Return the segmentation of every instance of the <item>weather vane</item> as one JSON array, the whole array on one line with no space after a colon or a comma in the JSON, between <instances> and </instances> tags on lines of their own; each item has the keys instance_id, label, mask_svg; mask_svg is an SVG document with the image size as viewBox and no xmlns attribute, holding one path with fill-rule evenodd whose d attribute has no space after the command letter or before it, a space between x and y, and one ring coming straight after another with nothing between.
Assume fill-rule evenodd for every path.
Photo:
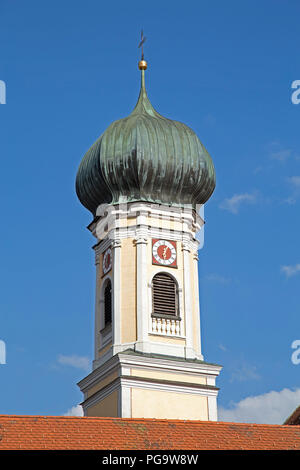
<instances>
[{"instance_id":1,"label":"weather vane","mask_svg":"<svg viewBox=\"0 0 300 470\"><path fill-rule=\"evenodd\" d=\"M147 66L147 62L144 59L144 55L143 46L146 40L146 38L143 33L143 30L141 30L141 38L140 42L138 46L138 48L141 48L141 60L139 62L139 66L140 70L146 70Z\"/></svg>"}]
</instances>

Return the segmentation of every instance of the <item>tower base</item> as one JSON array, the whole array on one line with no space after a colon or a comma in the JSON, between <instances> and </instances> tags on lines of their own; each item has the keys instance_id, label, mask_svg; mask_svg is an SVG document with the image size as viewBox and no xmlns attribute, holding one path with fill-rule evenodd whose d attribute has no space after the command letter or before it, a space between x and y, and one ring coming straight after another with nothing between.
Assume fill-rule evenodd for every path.
<instances>
[{"instance_id":1,"label":"tower base","mask_svg":"<svg viewBox=\"0 0 300 470\"><path fill-rule=\"evenodd\" d=\"M221 370L221 366L198 360L191 360L155 354L140 353L132 350L128 350L115 355L78 383L80 388L84 395L84 400L82 404L85 416L99 416L133 418L154 418L204 420L217 421L217 401L218 389L215 385L215 380Z\"/></svg>"}]
</instances>

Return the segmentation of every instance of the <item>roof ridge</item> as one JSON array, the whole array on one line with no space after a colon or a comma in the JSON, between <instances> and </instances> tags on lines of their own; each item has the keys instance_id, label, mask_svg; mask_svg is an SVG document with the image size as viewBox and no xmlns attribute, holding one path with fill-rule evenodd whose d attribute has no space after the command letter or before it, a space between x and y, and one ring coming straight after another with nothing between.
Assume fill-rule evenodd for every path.
<instances>
[{"instance_id":1,"label":"roof ridge","mask_svg":"<svg viewBox=\"0 0 300 470\"><path fill-rule=\"evenodd\" d=\"M0 414L0 419L16 419L33 418L48 419L53 419L82 420L86 420L90 421L94 420L99 421L111 421L144 422L168 422L181 424L185 424L187 423L192 424L215 425L219 426L226 425L226 426L231 425L241 427L245 426L258 427L279 427L289 429L292 427L284 424L256 423L236 422L195 420L191 420L160 418L131 418L109 417L75 416L53 415L20 415Z\"/></svg>"}]
</instances>

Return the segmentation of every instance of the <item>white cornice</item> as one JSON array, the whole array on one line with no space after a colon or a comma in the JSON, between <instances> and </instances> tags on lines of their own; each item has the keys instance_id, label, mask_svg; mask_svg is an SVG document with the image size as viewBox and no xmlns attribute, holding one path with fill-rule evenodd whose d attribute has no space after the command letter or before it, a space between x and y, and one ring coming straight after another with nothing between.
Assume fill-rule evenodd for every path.
<instances>
[{"instance_id":1,"label":"white cornice","mask_svg":"<svg viewBox=\"0 0 300 470\"><path fill-rule=\"evenodd\" d=\"M210 387L203 384L195 384L180 382L176 382L165 380L159 380L143 379L139 377L134 377L129 376L125 377L121 377L121 386L125 386L129 387L163 391L180 393L197 394L207 396L217 396L219 389L212 386Z\"/></svg>"},{"instance_id":2,"label":"white cornice","mask_svg":"<svg viewBox=\"0 0 300 470\"><path fill-rule=\"evenodd\" d=\"M86 409L94 405L109 395L114 391L123 389L124 387L145 389L147 390L167 392L183 393L208 397L217 397L219 389L217 387L209 386L202 384L187 383L181 382L176 382L165 380L144 379L139 377L134 377L129 375L127 376L119 377L84 401L84 408Z\"/></svg>"},{"instance_id":3,"label":"white cornice","mask_svg":"<svg viewBox=\"0 0 300 470\"><path fill-rule=\"evenodd\" d=\"M181 361L179 360L160 357L159 358L149 357L145 355L132 355L122 353L114 356L105 363L96 369L78 383L79 388L84 392L96 384L111 373L118 369L120 375L122 376L122 369L137 368L159 372L184 373L191 374L197 376L201 375L206 377L209 376L214 380L219 374L222 368L221 366L213 364L208 364L204 362Z\"/></svg>"},{"instance_id":4,"label":"white cornice","mask_svg":"<svg viewBox=\"0 0 300 470\"><path fill-rule=\"evenodd\" d=\"M121 227L117 229L112 229L109 233L105 232L105 238L93 247L96 253L97 254L101 254L115 241L119 241L123 239L130 238L137 240L151 238L162 238L175 241L184 241L186 245L186 248L195 253L198 251L199 243L191 232L187 232L180 230L172 230L146 225L135 225L128 227Z\"/></svg>"},{"instance_id":5,"label":"white cornice","mask_svg":"<svg viewBox=\"0 0 300 470\"><path fill-rule=\"evenodd\" d=\"M171 359L160 357L154 358L154 357L131 355L127 355L123 353L119 356L121 356L121 363L128 366L133 367L139 366L141 367L146 366L151 369L162 370L172 372L182 372L207 375L218 376L223 366L213 364L209 364L204 362L194 362L186 360L181 360Z\"/></svg>"},{"instance_id":6,"label":"white cornice","mask_svg":"<svg viewBox=\"0 0 300 470\"><path fill-rule=\"evenodd\" d=\"M178 222L182 224L182 230L174 231L176 234L176 239L178 239L178 234L184 232L196 243L195 234L200 230L205 221L192 208L180 208L140 202L136 203L115 205L106 205L97 211L98 216L93 223L90 224L89 229L97 239L102 239L107 237L116 238L110 234L115 231L122 231L124 237L124 231L141 227L141 220L148 217L153 218L157 218L160 220L169 220L174 222ZM120 220L138 218L136 226L126 227L121 227ZM174 229L161 229L157 226L156 231L158 229L161 236L161 230L172 233ZM146 229L155 229L155 227L151 227L142 222Z\"/></svg>"}]
</instances>

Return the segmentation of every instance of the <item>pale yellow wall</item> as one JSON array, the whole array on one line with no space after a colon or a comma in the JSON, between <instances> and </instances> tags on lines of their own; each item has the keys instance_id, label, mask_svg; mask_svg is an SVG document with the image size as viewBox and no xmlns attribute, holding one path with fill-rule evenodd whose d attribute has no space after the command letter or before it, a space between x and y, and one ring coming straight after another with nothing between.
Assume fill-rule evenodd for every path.
<instances>
[{"instance_id":1,"label":"pale yellow wall","mask_svg":"<svg viewBox=\"0 0 300 470\"><path fill-rule=\"evenodd\" d=\"M115 391L101 401L90 407L86 410L86 416L111 417L117 417L118 415L118 391Z\"/></svg>"},{"instance_id":2,"label":"pale yellow wall","mask_svg":"<svg viewBox=\"0 0 300 470\"><path fill-rule=\"evenodd\" d=\"M122 239L121 260L121 343L134 343L137 339L136 298L136 246L132 238ZM180 304L181 330L181 334L185 337L184 286L183 257L182 246L181 242L177 240L177 268L165 266L152 265L152 241L149 237L147 245L147 266L149 283L155 274L162 271L169 273L177 279L182 290L180 296L182 300ZM191 252L189 257L190 261L191 285L189 286L191 299L193 322L196 326L198 313L197 302L197 295L198 281L195 277L193 254ZM181 221L159 219L158 217L146 217L146 224L151 226L182 230L184 225ZM159 335L149 334L149 341L185 346L185 339L174 339ZM119 220L120 226L129 226L136 225L137 220L135 216L132 218ZM194 349L199 352L198 330L193 327L193 337ZM151 313L152 296L148 290L147 294L150 307L149 317ZM104 354L108 350L105 348L99 353L98 357ZM100 274L102 271L102 256L101 260ZM100 287L101 289L102 279L100 279Z\"/></svg>"},{"instance_id":3,"label":"pale yellow wall","mask_svg":"<svg viewBox=\"0 0 300 470\"><path fill-rule=\"evenodd\" d=\"M118 226L121 227L129 227L136 226L136 217L131 217L133 218L122 218L118 219Z\"/></svg>"},{"instance_id":4,"label":"pale yellow wall","mask_svg":"<svg viewBox=\"0 0 300 470\"><path fill-rule=\"evenodd\" d=\"M163 218L151 217L150 216L147 220L147 224L152 227L158 227L163 229L176 230L181 231L182 229L182 224L181 222L170 219L171 220L167 220Z\"/></svg>"},{"instance_id":5,"label":"pale yellow wall","mask_svg":"<svg viewBox=\"0 0 300 470\"><path fill-rule=\"evenodd\" d=\"M110 383L118 377L118 373L116 372L113 373L101 380L101 382L94 386L89 389L86 393L86 398L88 398L90 397L98 391L100 390Z\"/></svg>"},{"instance_id":6,"label":"pale yellow wall","mask_svg":"<svg viewBox=\"0 0 300 470\"><path fill-rule=\"evenodd\" d=\"M208 420L208 408L207 397L196 395L181 393L159 391L155 390L136 389L132 388L132 418L138 417L147 418L177 419Z\"/></svg>"},{"instance_id":7,"label":"pale yellow wall","mask_svg":"<svg viewBox=\"0 0 300 470\"><path fill-rule=\"evenodd\" d=\"M137 337L136 328L137 330L136 317L136 247L132 238L122 240L121 261L121 343L128 343L136 341Z\"/></svg>"},{"instance_id":8,"label":"pale yellow wall","mask_svg":"<svg viewBox=\"0 0 300 470\"><path fill-rule=\"evenodd\" d=\"M189 374L185 374L165 372L154 371L150 370L132 369L130 374L135 377L139 377L150 378L160 380L165 380L181 382L189 383L202 384L206 384L206 377Z\"/></svg>"}]
</instances>

